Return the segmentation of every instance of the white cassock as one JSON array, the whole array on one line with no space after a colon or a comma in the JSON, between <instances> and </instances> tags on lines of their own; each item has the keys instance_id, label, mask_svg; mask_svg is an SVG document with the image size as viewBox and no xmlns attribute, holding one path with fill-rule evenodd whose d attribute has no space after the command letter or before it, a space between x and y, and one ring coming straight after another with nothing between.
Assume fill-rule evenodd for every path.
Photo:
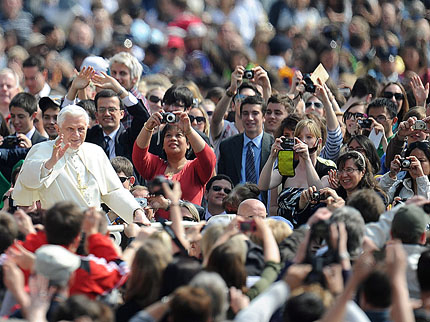
<instances>
[{"instance_id":1,"label":"white cassock","mask_svg":"<svg viewBox=\"0 0 430 322\"><path fill-rule=\"evenodd\" d=\"M20 171L12 196L18 206L29 206L35 201L40 200L43 209L48 209L60 201L71 201L77 204L83 211L91 207L101 208L101 203L104 203L128 223L133 222L133 212L141 207L128 190L123 187L117 175L102 148L97 145L85 142L76 150L68 149L65 154L50 171L43 166L51 157L55 140L35 144L29 152Z\"/></svg>"}]
</instances>

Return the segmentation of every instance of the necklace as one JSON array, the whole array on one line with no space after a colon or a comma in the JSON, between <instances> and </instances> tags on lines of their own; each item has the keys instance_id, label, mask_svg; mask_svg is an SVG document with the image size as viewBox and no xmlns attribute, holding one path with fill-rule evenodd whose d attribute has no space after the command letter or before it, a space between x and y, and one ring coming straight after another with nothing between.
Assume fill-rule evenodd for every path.
<instances>
[{"instance_id":1,"label":"necklace","mask_svg":"<svg viewBox=\"0 0 430 322\"><path fill-rule=\"evenodd\" d=\"M170 179L172 179L173 175L180 172L184 167L187 164L188 160L186 160L183 164L179 165L176 169L172 168L168 163L165 172L165 176Z\"/></svg>"}]
</instances>

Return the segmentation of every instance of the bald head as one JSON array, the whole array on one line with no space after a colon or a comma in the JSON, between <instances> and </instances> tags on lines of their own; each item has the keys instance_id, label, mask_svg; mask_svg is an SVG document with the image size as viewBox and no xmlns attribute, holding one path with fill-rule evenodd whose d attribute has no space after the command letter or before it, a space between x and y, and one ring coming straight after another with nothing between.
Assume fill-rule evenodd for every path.
<instances>
[{"instance_id":1,"label":"bald head","mask_svg":"<svg viewBox=\"0 0 430 322\"><path fill-rule=\"evenodd\" d=\"M265 206L260 200L256 199L247 199L240 203L239 207L238 208L237 215L241 216L247 219L251 219L253 217L257 217L266 218L267 214Z\"/></svg>"}]
</instances>

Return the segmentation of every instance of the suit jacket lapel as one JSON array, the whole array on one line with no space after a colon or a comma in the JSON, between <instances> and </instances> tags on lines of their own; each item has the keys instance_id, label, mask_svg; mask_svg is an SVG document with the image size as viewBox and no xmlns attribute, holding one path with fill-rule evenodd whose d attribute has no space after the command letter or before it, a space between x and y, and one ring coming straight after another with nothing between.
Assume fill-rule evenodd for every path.
<instances>
[{"instance_id":1,"label":"suit jacket lapel","mask_svg":"<svg viewBox=\"0 0 430 322\"><path fill-rule=\"evenodd\" d=\"M265 164L270 154L272 142L271 141L271 136L265 132L263 134L262 143L261 154L260 167L260 171L261 171Z\"/></svg>"},{"instance_id":2,"label":"suit jacket lapel","mask_svg":"<svg viewBox=\"0 0 430 322\"><path fill-rule=\"evenodd\" d=\"M236 140L233 140L232 144L231 157L233 158L233 162L235 167L236 173L238 177L238 182L240 182L241 178L242 158L242 154L244 139L243 134L239 134L241 135L238 135ZM239 151L239 156L238 154Z\"/></svg>"}]
</instances>

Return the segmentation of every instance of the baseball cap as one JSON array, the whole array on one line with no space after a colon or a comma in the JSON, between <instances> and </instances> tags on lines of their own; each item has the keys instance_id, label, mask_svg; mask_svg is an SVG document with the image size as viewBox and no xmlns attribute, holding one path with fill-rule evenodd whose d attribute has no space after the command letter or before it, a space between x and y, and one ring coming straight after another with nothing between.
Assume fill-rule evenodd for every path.
<instances>
[{"instance_id":1,"label":"baseball cap","mask_svg":"<svg viewBox=\"0 0 430 322\"><path fill-rule=\"evenodd\" d=\"M72 273L80 267L81 261L79 256L58 245L45 245L36 250L35 271L38 273L48 278L51 285L66 286Z\"/></svg>"},{"instance_id":2,"label":"baseball cap","mask_svg":"<svg viewBox=\"0 0 430 322\"><path fill-rule=\"evenodd\" d=\"M425 213L423 209L417 206L413 205L408 205L400 208L394 216L391 227L391 233L394 238L407 239L412 235L416 235L424 233L426 229L427 225L429 221L429 216Z\"/></svg>"},{"instance_id":3,"label":"baseball cap","mask_svg":"<svg viewBox=\"0 0 430 322\"><path fill-rule=\"evenodd\" d=\"M61 106L61 98L57 97L52 97L46 96L39 99L39 106L42 111L43 112L44 112L49 108L55 108L53 109L60 108Z\"/></svg>"}]
</instances>

